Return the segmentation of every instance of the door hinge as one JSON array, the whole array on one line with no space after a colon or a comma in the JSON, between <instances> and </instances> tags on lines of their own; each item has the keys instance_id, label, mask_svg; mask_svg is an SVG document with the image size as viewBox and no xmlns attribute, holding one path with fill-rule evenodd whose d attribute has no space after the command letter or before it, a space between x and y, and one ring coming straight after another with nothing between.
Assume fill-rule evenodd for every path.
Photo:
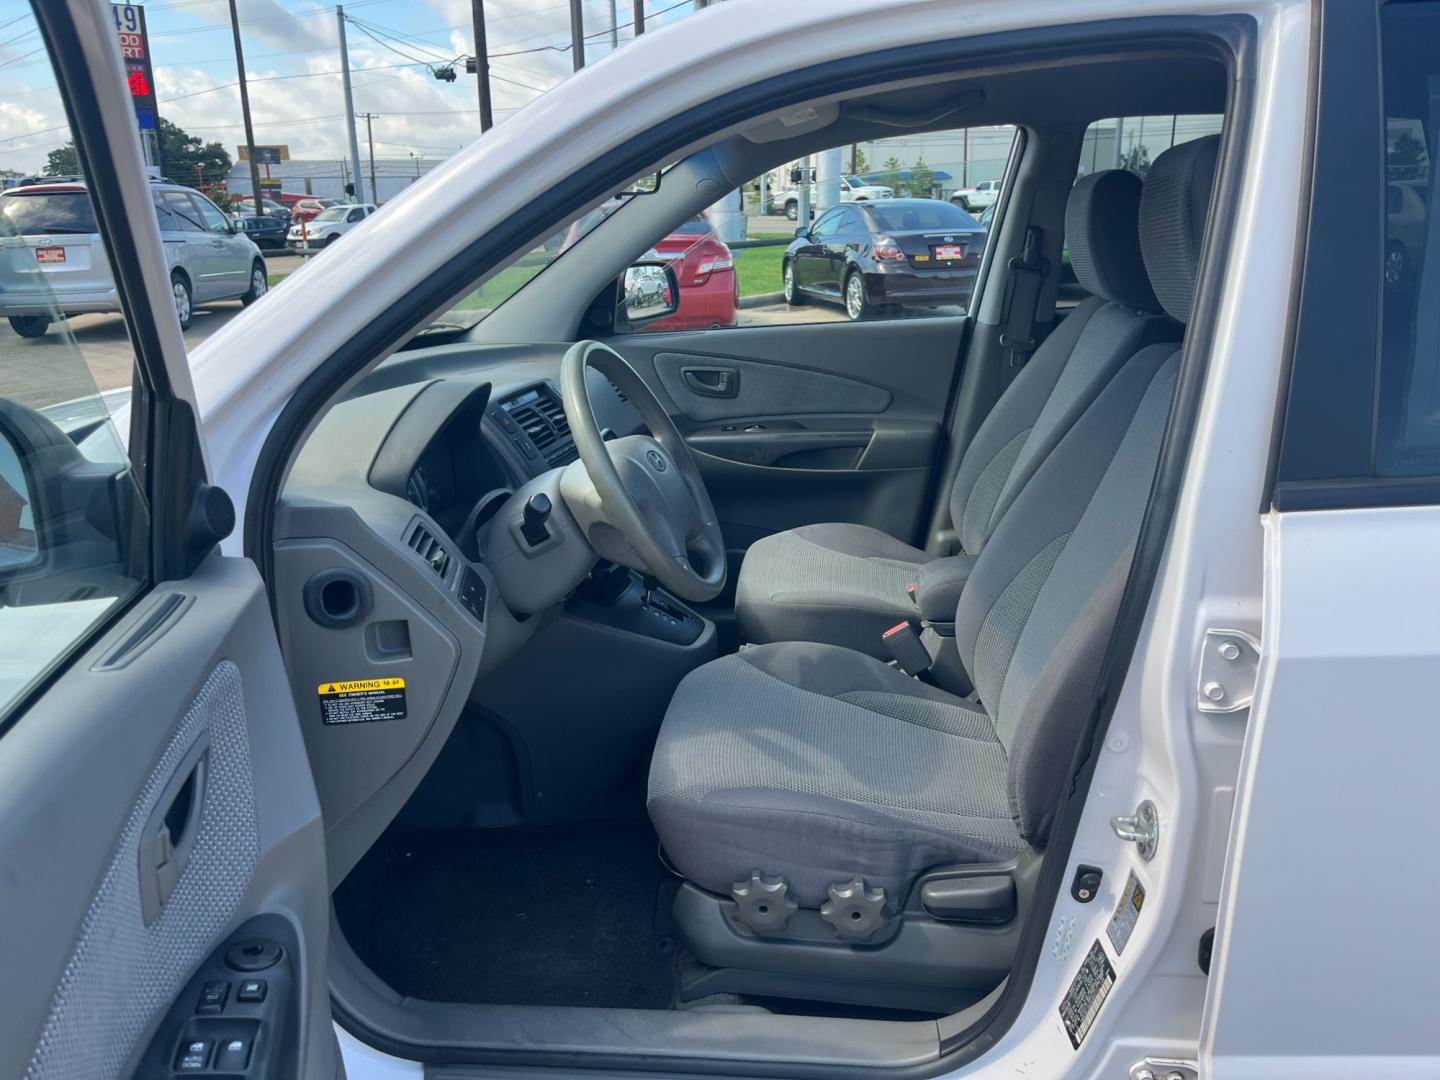
<instances>
[{"instance_id":1,"label":"door hinge","mask_svg":"<svg viewBox=\"0 0 1440 1080\"><path fill-rule=\"evenodd\" d=\"M1213 713L1232 713L1248 708L1253 700L1260 653L1260 642L1248 633L1233 629L1206 629L1199 666L1197 705L1199 711Z\"/></svg>"},{"instance_id":2,"label":"door hinge","mask_svg":"<svg viewBox=\"0 0 1440 1080\"><path fill-rule=\"evenodd\" d=\"M1147 1057L1131 1065L1129 1072L1130 1080L1199 1080L1198 1062L1192 1059L1153 1057Z\"/></svg>"},{"instance_id":3,"label":"door hinge","mask_svg":"<svg viewBox=\"0 0 1440 1080\"><path fill-rule=\"evenodd\" d=\"M1140 803L1134 814L1113 816L1111 820L1112 829L1119 838L1128 842L1134 842L1137 846L1138 853L1143 860L1148 861L1153 858L1158 845L1159 829L1158 813L1154 804L1148 799Z\"/></svg>"}]
</instances>

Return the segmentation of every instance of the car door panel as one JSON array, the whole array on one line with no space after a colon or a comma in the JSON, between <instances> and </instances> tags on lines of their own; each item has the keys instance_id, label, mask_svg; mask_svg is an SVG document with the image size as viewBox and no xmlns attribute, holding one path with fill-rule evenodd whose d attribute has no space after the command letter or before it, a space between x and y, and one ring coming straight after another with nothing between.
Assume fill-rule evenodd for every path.
<instances>
[{"instance_id":1,"label":"car door panel","mask_svg":"<svg viewBox=\"0 0 1440 1080\"><path fill-rule=\"evenodd\" d=\"M273 913L294 930L300 984L290 1012L313 1019L297 1041L298 1065L316 1066L330 1055L322 932L328 921L323 835L318 804L261 580L252 563L216 556L186 581L161 586L88 650L0 740L0 864L12 871L0 877L0 953L8 959L0 969L0 1075L54 1077L127 1075L193 970L226 935L254 915ZM158 827L176 827L171 839L179 864L171 888L151 910L145 883L154 873ZM174 593L186 598L183 612L142 633L155 607ZM175 815L177 795L192 801L192 813Z\"/></svg>"},{"instance_id":2,"label":"car door panel","mask_svg":"<svg viewBox=\"0 0 1440 1080\"><path fill-rule=\"evenodd\" d=\"M650 384L692 446L718 514L732 557L771 532L823 521L852 522L872 526L905 540L916 539L930 493L965 323L964 318L931 318L857 323L760 326L714 331L630 335L614 343ZM727 395L714 393L723 373L728 374ZM699 387L686 374L700 376Z\"/></svg>"},{"instance_id":3,"label":"car door panel","mask_svg":"<svg viewBox=\"0 0 1440 1080\"><path fill-rule=\"evenodd\" d=\"M264 1019L252 1008L246 1030L272 1048L253 1059L268 1075L334 1077L337 1065L325 970L329 918L323 822L264 586L252 561L218 554L225 502L206 482L207 468L190 370L170 290L168 257L144 168L116 30L121 13L93 0L47 0L32 7L87 177L89 195L122 301L135 361L127 453L72 338L59 334L45 361L67 387L79 379L106 422L76 448L12 374L0 378L6 405L5 447L24 465L10 475L30 496L34 558L4 567L3 632L10 681L0 726L0 1076L114 1078L170 1074L179 1067L175 1028L151 1045L167 1015L202 1023L186 985L243 928L260 928L275 944L276 991Z\"/></svg>"}]
</instances>

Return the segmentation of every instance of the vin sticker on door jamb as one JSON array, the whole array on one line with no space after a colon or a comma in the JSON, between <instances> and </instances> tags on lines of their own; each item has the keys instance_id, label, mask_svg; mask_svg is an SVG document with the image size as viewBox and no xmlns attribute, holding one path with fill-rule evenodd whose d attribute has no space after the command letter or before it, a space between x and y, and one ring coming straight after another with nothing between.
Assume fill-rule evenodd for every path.
<instances>
[{"instance_id":1,"label":"vin sticker on door jamb","mask_svg":"<svg viewBox=\"0 0 1440 1080\"><path fill-rule=\"evenodd\" d=\"M1122 955L1136 925L1147 894L1132 869L1129 874L1118 904L1107 927L1107 933L1118 957Z\"/></svg>"},{"instance_id":2,"label":"vin sticker on door jamb","mask_svg":"<svg viewBox=\"0 0 1440 1080\"><path fill-rule=\"evenodd\" d=\"M338 680L323 682L318 687L322 723L327 724L345 724L405 719L407 715L405 679L398 677L342 681Z\"/></svg>"},{"instance_id":3,"label":"vin sticker on door jamb","mask_svg":"<svg viewBox=\"0 0 1440 1080\"><path fill-rule=\"evenodd\" d=\"M1074 1049L1079 1049L1116 980L1115 973L1099 939L1096 939L1076 974L1059 1008L1060 1017Z\"/></svg>"}]
</instances>

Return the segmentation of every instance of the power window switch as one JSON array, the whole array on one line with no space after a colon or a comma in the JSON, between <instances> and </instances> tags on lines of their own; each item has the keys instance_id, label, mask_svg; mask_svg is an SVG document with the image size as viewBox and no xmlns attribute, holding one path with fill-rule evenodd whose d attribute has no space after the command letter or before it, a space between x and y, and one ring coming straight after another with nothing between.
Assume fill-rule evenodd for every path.
<instances>
[{"instance_id":1,"label":"power window switch","mask_svg":"<svg viewBox=\"0 0 1440 1080\"><path fill-rule=\"evenodd\" d=\"M268 988L266 980L262 979L245 979L238 984L237 1001L245 1003L260 1003L265 1000Z\"/></svg>"},{"instance_id":2,"label":"power window switch","mask_svg":"<svg viewBox=\"0 0 1440 1080\"><path fill-rule=\"evenodd\" d=\"M219 1013L223 1012L229 989L228 983L223 981L212 981L204 984L196 1009L196 1013Z\"/></svg>"},{"instance_id":3,"label":"power window switch","mask_svg":"<svg viewBox=\"0 0 1440 1080\"><path fill-rule=\"evenodd\" d=\"M214 1069L218 1071L229 1071L242 1072L247 1068L251 1050L251 1041L247 1036L220 1040L215 1055Z\"/></svg>"},{"instance_id":4,"label":"power window switch","mask_svg":"<svg viewBox=\"0 0 1440 1080\"><path fill-rule=\"evenodd\" d=\"M175 1072L200 1072L207 1069L213 1044L210 1039L192 1039L181 1043L175 1062Z\"/></svg>"}]
</instances>

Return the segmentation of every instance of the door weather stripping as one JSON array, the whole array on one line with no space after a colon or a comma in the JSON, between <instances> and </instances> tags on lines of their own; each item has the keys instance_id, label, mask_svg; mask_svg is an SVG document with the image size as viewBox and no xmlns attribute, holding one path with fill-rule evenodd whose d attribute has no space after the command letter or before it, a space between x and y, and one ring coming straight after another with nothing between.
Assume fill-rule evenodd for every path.
<instances>
[{"instance_id":1,"label":"door weather stripping","mask_svg":"<svg viewBox=\"0 0 1440 1080\"><path fill-rule=\"evenodd\" d=\"M1129 1072L1130 1080L1199 1080L1198 1061L1188 1059L1147 1057L1131 1065Z\"/></svg>"},{"instance_id":2,"label":"door weather stripping","mask_svg":"<svg viewBox=\"0 0 1440 1080\"><path fill-rule=\"evenodd\" d=\"M1260 642L1247 632L1231 629L1206 629L1199 668L1197 706L1200 711L1211 713L1231 713L1247 709L1252 702L1260 653Z\"/></svg>"},{"instance_id":3,"label":"door weather stripping","mask_svg":"<svg viewBox=\"0 0 1440 1080\"><path fill-rule=\"evenodd\" d=\"M1159 832L1158 814L1153 802L1147 799L1140 803L1134 814L1113 816L1111 820L1112 829L1119 838L1125 841L1136 843L1139 856L1146 861L1152 859L1158 846Z\"/></svg>"}]
</instances>

